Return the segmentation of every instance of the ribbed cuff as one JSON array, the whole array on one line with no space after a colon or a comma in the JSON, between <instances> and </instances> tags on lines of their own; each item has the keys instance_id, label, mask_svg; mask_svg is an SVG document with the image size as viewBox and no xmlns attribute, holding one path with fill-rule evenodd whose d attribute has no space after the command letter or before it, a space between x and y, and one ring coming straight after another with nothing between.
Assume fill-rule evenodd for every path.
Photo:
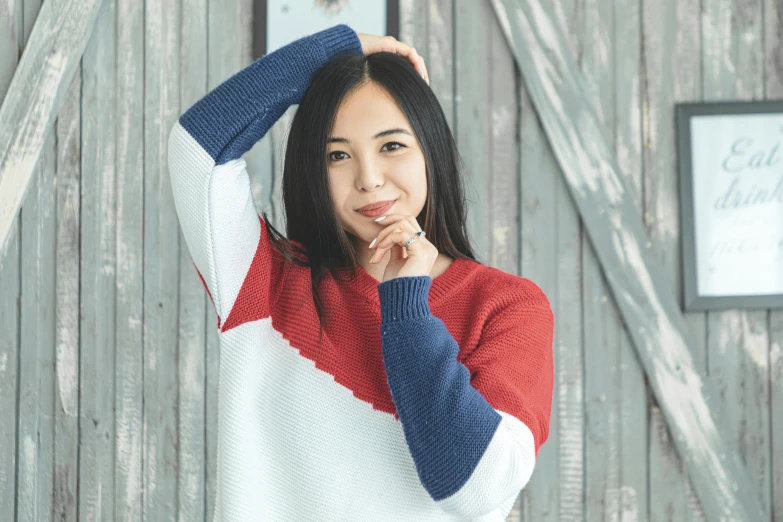
<instances>
[{"instance_id":1,"label":"ribbed cuff","mask_svg":"<svg viewBox=\"0 0 783 522\"><path fill-rule=\"evenodd\" d=\"M323 44L328 60L341 53L349 51L362 52L361 44L357 34L351 27L345 24L339 24L311 35Z\"/></svg>"},{"instance_id":2,"label":"ribbed cuff","mask_svg":"<svg viewBox=\"0 0 783 522\"><path fill-rule=\"evenodd\" d=\"M399 277L381 283L377 286L381 308L381 325L397 321L422 317L430 315L431 311L428 302L429 291L432 284L432 278L428 276L417 276L413 277Z\"/></svg>"}]
</instances>

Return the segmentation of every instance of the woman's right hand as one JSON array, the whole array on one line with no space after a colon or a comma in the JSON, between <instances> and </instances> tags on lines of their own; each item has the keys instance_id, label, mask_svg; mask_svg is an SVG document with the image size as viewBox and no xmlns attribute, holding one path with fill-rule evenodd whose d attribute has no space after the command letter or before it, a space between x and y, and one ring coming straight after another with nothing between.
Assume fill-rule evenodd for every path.
<instances>
[{"instance_id":1,"label":"woman's right hand","mask_svg":"<svg viewBox=\"0 0 783 522\"><path fill-rule=\"evenodd\" d=\"M365 56L378 52L391 52L402 56L408 59L429 85L429 79L426 67L423 58L417 53L415 48L399 41L392 36L380 36L361 33L357 33Z\"/></svg>"}]
</instances>

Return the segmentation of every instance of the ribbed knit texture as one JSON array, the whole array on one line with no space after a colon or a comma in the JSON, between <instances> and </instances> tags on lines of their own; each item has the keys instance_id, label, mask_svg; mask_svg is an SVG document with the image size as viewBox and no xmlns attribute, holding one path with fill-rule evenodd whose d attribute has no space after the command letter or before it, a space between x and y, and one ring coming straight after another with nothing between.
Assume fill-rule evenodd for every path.
<instances>
[{"instance_id":1,"label":"ribbed knit texture","mask_svg":"<svg viewBox=\"0 0 783 522\"><path fill-rule=\"evenodd\" d=\"M274 248L253 203L244 155L293 103L298 103L317 70L340 52L362 52L359 38L349 26L338 25L296 41L252 63L214 89L182 114L170 133L168 148L171 181L178 217L196 269L218 314L219 345L217 479L214 521L502 521L532 474L539 449L548 438L554 375L552 347L554 320L548 299L534 282L460 257L440 276L401 277L380 283L360 266L355 280L341 282L327 275L319 286L326 318L323 343L319 345L319 325L311 294L310 269L289 263Z\"/></svg>"}]
</instances>

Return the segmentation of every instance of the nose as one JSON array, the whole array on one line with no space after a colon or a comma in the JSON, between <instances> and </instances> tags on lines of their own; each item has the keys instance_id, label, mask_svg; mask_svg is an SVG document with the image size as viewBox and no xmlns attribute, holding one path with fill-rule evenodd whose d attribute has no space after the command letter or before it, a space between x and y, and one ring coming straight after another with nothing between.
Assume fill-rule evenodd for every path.
<instances>
[{"instance_id":1,"label":"nose","mask_svg":"<svg viewBox=\"0 0 783 522\"><path fill-rule=\"evenodd\" d=\"M371 160L365 159L360 162L356 181L357 189L361 191L372 191L376 188L383 185L385 178L385 176L379 164L377 164Z\"/></svg>"}]
</instances>

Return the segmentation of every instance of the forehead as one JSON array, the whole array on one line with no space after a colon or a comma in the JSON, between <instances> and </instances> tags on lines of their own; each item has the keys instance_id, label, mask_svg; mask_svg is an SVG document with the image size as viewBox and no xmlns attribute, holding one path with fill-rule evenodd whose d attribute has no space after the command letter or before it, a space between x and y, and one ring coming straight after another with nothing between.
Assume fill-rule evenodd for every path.
<instances>
[{"instance_id":1,"label":"forehead","mask_svg":"<svg viewBox=\"0 0 783 522\"><path fill-rule=\"evenodd\" d=\"M411 130L408 120L389 93L375 83L369 82L358 87L347 95L338 109L332 134L336 136L347 137L368 138L380 130L393 126Z\"/></svg>"}]
</instances>

